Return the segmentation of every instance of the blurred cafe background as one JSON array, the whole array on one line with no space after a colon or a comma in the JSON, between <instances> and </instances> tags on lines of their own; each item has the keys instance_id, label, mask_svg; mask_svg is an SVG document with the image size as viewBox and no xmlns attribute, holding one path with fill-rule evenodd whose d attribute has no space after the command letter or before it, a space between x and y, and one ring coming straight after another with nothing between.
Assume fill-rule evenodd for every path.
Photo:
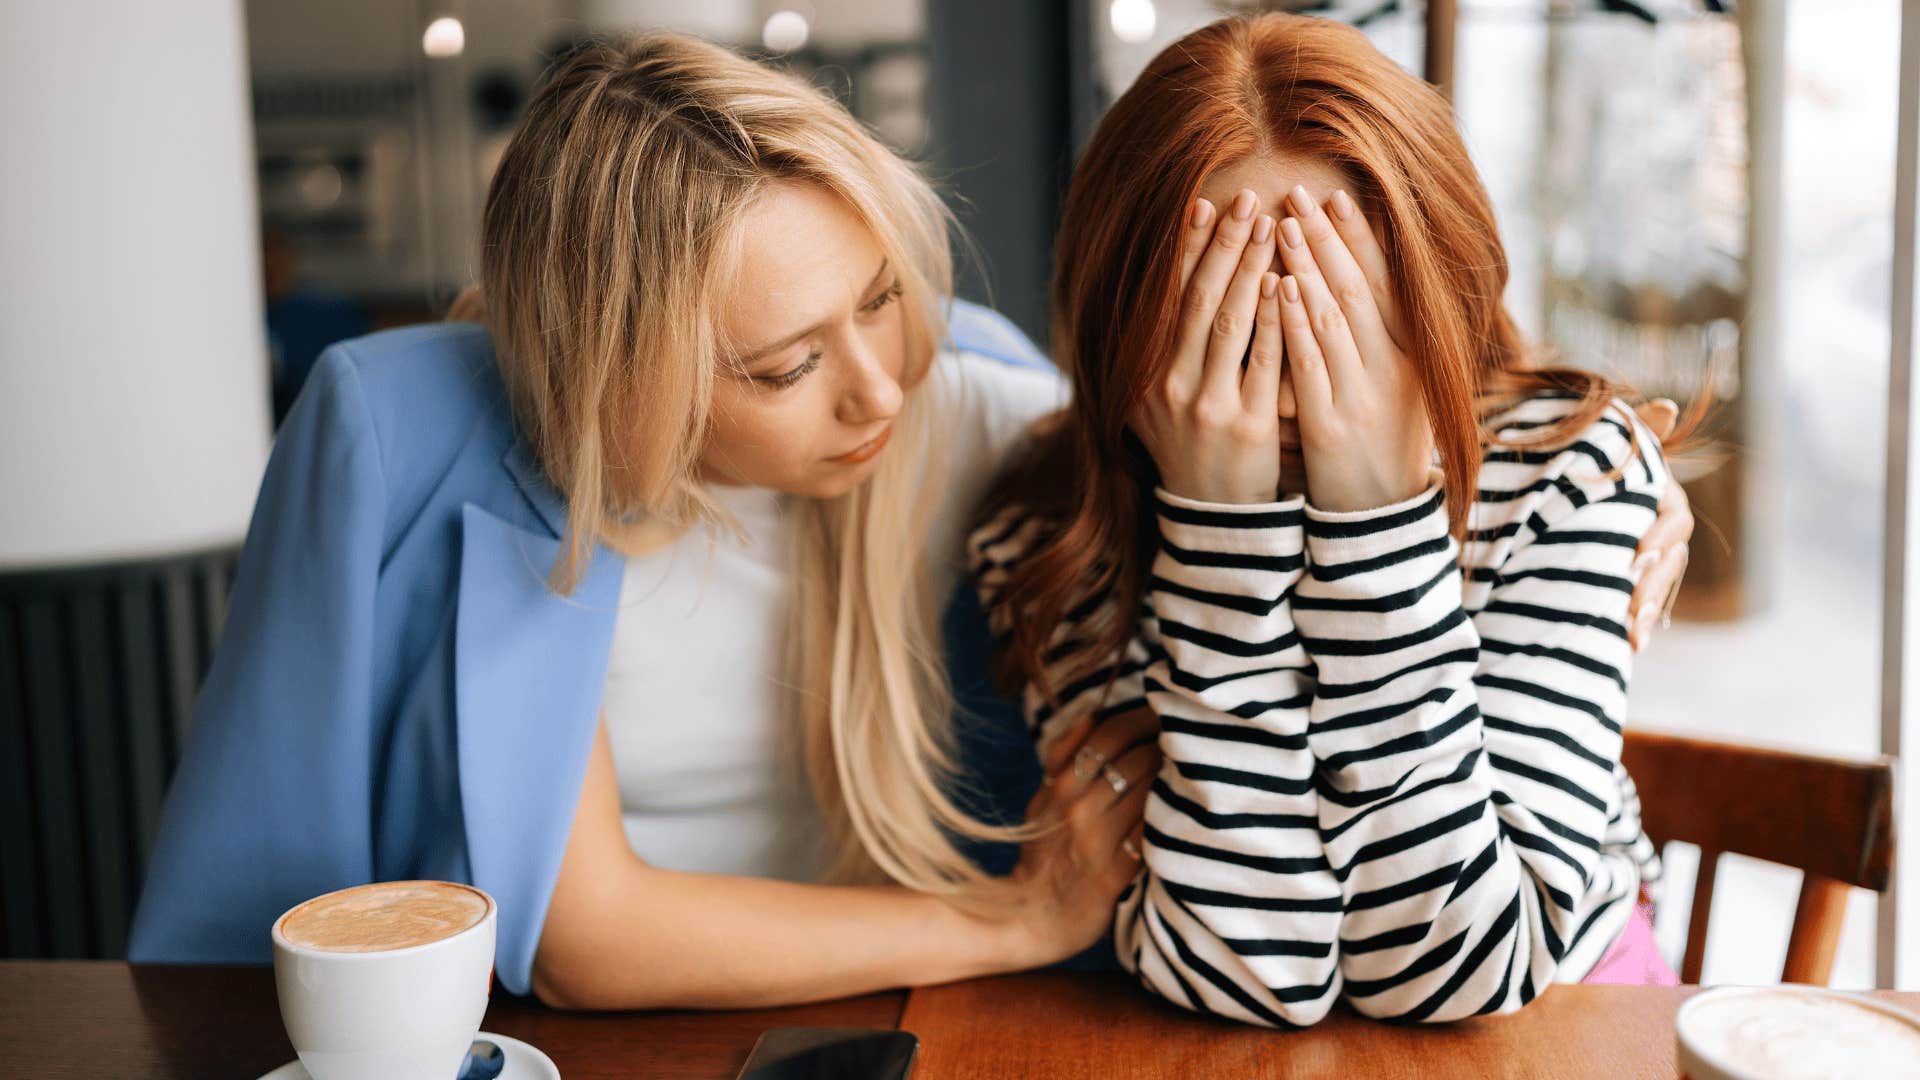
<instances>
[{"instance_id":1,"label":"blurred cafe background","mask_svg":"<svg viewBox=\"0 0 1920 1080\"><path fill-rule=\"evenodd\" d=\"M1914 646L1909 476L1918 57L1908 55L1902 115L1902 0L289 0L10 0L0 12L0 748L0 957L118 957L166 780L213 644L273 428L322 348L340 338L436 317L475 270L479 216L490 170L547 63L586 36L652 26L691 31L805 72L893 145L929 163L969 236L961 293L997 306L1043 342L1051 234L1073 157L1106 106L1160 48L1224 12L1291 8L1359 23L1386 53L1447 91L1496 204L1514 273L1507 300L1525 330L1569 356L1681 401L1713 388L1717 452L1685 467L1699 524L1674 622L1636 664L1632 726L1855 759L1920 747L1907 670ZM1730 855L1721 865L1705 981L1777 980L1800 877L1797 870ZM1920 823L1904 809L1905 899L1853 891L1831 984L1920 987ZM1674 844L1660 936L1678 968L1696 856ZM1920 4L1906 3L1910 43Z\"/></svg>"}]
</instances>

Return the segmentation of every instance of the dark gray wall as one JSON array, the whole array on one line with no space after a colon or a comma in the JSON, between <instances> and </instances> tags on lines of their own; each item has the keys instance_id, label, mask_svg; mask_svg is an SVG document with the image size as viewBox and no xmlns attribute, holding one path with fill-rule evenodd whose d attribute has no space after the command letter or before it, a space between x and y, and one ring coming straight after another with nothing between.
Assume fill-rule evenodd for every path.
<instances>
[{"instance_id":1,"label":"dark gray wall","mask_svg":"<svg viewBox=\"0 0 1920 1080\"><path fill-rule=\"evenodd\" d=\"M1062 197L1091 80L1086 37L1086 0L929 0L927 12L931 67L928 99L932 159L946 195L980 256L977 264L959 247L959 295L991 303L1045 345L1052 242Z\"/></svg>"}]
</instances>

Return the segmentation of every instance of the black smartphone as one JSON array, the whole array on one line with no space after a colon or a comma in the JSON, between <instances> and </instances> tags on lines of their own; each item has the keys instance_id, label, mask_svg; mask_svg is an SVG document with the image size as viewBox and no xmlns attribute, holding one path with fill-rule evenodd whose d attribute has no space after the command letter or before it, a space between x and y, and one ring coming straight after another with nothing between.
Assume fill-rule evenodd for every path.
<instances>
[{"instance_id":1,"label":"black smartphone","mask_svg":"<svg viewBox=\"0 0 1920 1080\"><path fill-rule=\"evenodd\" d=\"M770 1029L762 1034L736 1080L903 1080L909 1075L918 1047L917 1037L904 1031L877 1029L845 1029L792 1027Z\"/></svg>"}]
</instances>

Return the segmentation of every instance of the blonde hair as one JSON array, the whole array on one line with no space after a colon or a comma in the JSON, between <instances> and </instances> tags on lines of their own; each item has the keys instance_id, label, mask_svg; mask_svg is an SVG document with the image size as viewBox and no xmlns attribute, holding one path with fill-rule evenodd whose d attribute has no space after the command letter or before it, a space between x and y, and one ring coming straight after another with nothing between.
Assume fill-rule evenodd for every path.
<instances>
[{"instance_id":1,"label":"blonde hair","mask_svg":"<svg viewBox=\"0 0 1920 1080\"><path fill-rule=\"evenodd\" d=\"M797 511L794 596L786 663L811 783L831 834L834 881L890 879L922 891L950 893L982 876L955 846L954 836L1007 840L1021 833L976 822L953 801L952 703L923 554L939 486L922 482L939 450L923 396L912 391L931 368L952 286L947 211L924 177L876 141L839 105L798 79L694 38L658 33L587 44L563 60L533 99L492 180L486 205L481 283L459 299L449 317L478 319L488 326L520 433L569 507L568 527L548 584L570 594L597 543L629 554L719 514L697 479L716 371L729 360L715 305L738 265L743 212L771 182L811 182L839 196L869 227L900 277L906 342L906 402L894 425L893 446L870 479L842 498L805 501Z\"/></svg>"}]
</instances>

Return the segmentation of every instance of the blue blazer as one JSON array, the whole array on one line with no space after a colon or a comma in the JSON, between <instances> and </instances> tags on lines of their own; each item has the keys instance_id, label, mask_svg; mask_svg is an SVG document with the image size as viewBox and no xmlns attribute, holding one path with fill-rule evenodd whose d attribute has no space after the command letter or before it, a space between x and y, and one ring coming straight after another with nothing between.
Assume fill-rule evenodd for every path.
<instances>
[{"instance_id":1,"label":"blue blazer","mask_svg":"<svg viewBox=\"0 0 1920 1080\"><path fill-rule=\"evenodd\" d=\"M222 637L166 804L129 943L132 962L268 963L271 921L292 904L325 891L376 880L431 878L471 882L498 901L497 973L508 991L524 995L596 727L623 565L619 556L600 548L574 595L560 598L544 585L566 524L566 506L516 436L487 334L474 324L436 324L378 333L329 348L278 435L258 497ZM987 634L964 586L946 621L958 692L974 715L965 742L984 779L985 812L1014 821L1038 777L1017 710L986 687ZM952 343L1017 365L1047 365L1032 343L1001 315L961 302L953 310ZM1010 851L983 856L1004 867Z\"/></svg>"}]
</instances>

